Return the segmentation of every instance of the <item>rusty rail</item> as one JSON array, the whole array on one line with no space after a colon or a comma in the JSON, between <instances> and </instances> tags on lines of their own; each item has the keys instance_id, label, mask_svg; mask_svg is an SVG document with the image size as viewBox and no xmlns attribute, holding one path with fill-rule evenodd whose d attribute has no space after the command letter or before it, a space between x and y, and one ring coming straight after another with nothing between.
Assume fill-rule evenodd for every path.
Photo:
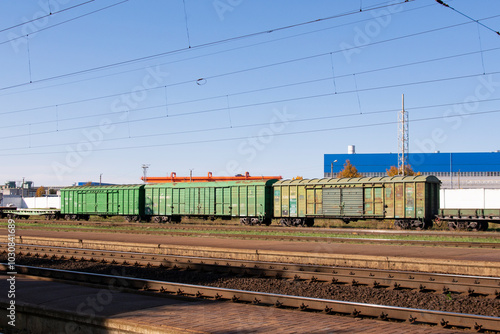
<instances>
[{"instance_id":1,"label":"rusty rail","mask_svg":"<svg viewBox=\"0 0 500 334\"><path fill-rule=\"evenodd\" d=\"M490 330L497 331L500 327L500 318L467 314L398 307L359 303L313 298L228 289L142 279L119 276L106 275L24 266L16 266L18 274L43 277L79 283L99 284L109 288L114 286L121 287L126 286L127 290L144 291L224 301L243 302L270 306L295 308L301 310L309 310L322 311L329 314L340 314L381 319L382 320L393 320L404 321L415 324L420 323L439 325L443 327L453 327L466 328L478 331ZM6 264L0 264L2 270L7 270Z\"/></svg>"},{"instance_id":2,"label":"rusty rail","mask_svg":"<svg viewBox=\"0 0 500 334\"><path fill-rule=\"evenodd\" d=\"M431 292L449 294L462 294L486 296L493 298L500 298L500 278L492 277L456 275L403 271L341 267L336 267L264 262L185 256L164 255L128 252L106 251L90 249L80 249L48 246L30 245L18 245L19 255L58 260L89 261L120 265L151 266L161 266L169 268L185 269L203 271L223 272L256 276L330 282L334 284L359 285L364 285L376 288L411 289L423 292Z\"/></svg>"}]
</instances>

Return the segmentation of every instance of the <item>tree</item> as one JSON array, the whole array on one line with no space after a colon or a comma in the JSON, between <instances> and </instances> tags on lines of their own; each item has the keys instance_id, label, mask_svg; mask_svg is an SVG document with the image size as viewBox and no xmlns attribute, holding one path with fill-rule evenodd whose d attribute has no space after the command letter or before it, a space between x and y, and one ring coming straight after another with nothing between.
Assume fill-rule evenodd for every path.
<instances>
[{"instance_id":1,"label":"tree","mask_svg":"<svg viewBox=\"0 0 500 334\"><path fill-rule=\"evenodd\" d=\"M38 197L42 197L45 193L45 188L42 186L40 186L37 190L35 196Z\"/></svg>"},{"instance_id":2,"label":"tree","mask_svg":"<svg viewBox=\"0 0 500 334\"><path fill-rule=\"evenodd\" d=\"M344 169L337 174L337 178L345 178L362 177L362 173L361 175L357 170L356 167L351 164L350 160L346 160L345 164L344 165Z\"/></svg>"},{"instance_id":3,"label":"tree","mask_svg":"<svg viewBox=\"0 0 500 334\"><path fill-rule=\"evenodd\" d=\"M411 176L420 175L420 172L416 173L413 170L410 165L404 165L404 172L405 176ZM388 176L395 176L400 175L400 170L395 166L391 166L391 168L390 169L386 169L386 172Z\"/></svg>"}]
</instances>

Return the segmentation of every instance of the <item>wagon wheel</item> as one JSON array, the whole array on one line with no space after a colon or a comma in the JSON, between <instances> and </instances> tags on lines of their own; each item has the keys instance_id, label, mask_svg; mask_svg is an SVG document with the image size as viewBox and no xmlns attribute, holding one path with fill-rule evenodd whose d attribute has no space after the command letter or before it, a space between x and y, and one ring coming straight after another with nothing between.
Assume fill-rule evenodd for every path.
<instances>
[{"instance_id":1,"label":"wagon wheel","mask_svg":"<svg viewBox=\"0 0 500 334\"><path fill-rule=\"evenodd\" d=\"M426 226L425 222L421 221L415 221L412 223L412 227L413 227L417 230L422 230L426 228Z\"/></svg>"},{"instance_id":2,"label":"wagon wheel","mask_svg":"<svg viewBox=\"0 0 500 334\"><path fill-rule=\"evenodd\" d=\"M162 222L162 217L158 216L154 216L152 220L154 222L152 223L158 224Z\"/></svg>"},{"instance_id":3,"label":"wagon wheel","mask_svg":"<svg viewBox=\"0 0 500 334\"><path fill-rule=\"evenodd\" d=\"M397 219L394 223L394 228L398 230L404 229L403 228L402 221L398 220Z\"/></svg>"},{"instance_id":4,"label":"wagon wheel","mask_svg":"<svg viewBox=\"0 0 500 334\"><path fill-rule=\"evenodd\" d=\"M285 218L281 218L280 221L280 225L283 226L290 226L290 222L289 219Z\"/></svg>"},{"instance_id":5,"label":"wagon wheel","mask_svg":"<svg viewBox=\"0 0 500 334\"><path fill-rule=\"evenodd\" d=\"M299 218L295 218L294 220L293 218L293 226L304 226L304 222L303 220Z\"/></svg>"},{"instance_id":6,"label":"wagon wheel","mask_svg":"<svg viewBox=\"0 0 500 334\"><path fill-rule=\"evenodd\" d=\"M473 231L479 231L481 228L481 223L476 221L473 221L469 222L467 227Z\"/></svg>"},{"instance_id":7,"label":"wagon wheel","mask_svg":"<svg viewBox=\"0 0 500 334\"><path fill-rule=\"evenodd\" d=\"M456 222L454 221L450 221L449 220L448 225L449 230L457 230L458 226Z\"/></svg>"},{"instance_id":8,"label":"wagon wheel","mask_svg":"<svg viewBox=\"0 0 500 334\"><path fill-rule=\"evenodd\" d=\"M261 220L258 218L257 218L253 217L255 218L251 218L250 223L252 225L261 225Z\"/></svg>"},{"instance_id":9,"label":"wagon wheel","mask_svg":"<svg viewBox=\"0 0 500 334\"><path fill-rule=\"evenodd\" d=\"M488 229L489 225L489 223L485 221L483 221L482 223L481 221L481 226L480 230L482 231L486 231Z\"/></svg>"}]
</instances>

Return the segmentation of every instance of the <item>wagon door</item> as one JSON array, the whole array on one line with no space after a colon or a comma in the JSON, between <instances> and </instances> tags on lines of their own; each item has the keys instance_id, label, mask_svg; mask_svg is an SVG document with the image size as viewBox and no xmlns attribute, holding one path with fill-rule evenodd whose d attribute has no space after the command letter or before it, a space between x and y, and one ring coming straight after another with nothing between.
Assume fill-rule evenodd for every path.
<instances>
[{"instance_id":1,"label":"wagon door","mask_svg":"<svg viewBox=\"0 0 500 334\"><path fill-rule=\"evenodd\" d=\"M415 187L413 183L407 183L406 186L406 204L405 208L406 218L415 218Z\"/></svg>"},{"instance_id":2,"label":"wagon door","mask_svg":"<svg viewBox=\"0 0 500 334\"><path fill-rule=\"evenodd\" d=\"M230 215L231 213L231 188L227 187L225 188L223 188L223 214L226 215Z\"/></svg>"},{"instance_id":3,"label":"wagon door","mask_svg":"<svg viewBox=\"0 0 500 334\"><path fill-rule=\"evenodd\" d=\"M374 214L379 216L383 216L384 214L384 203L383 192L383 188L379 187L375 187L374 190Z\"/></svg>"},{"instance_id":4,"label":"wagon door","mask_svg":"<svg viewBox=\"0 0 500 334\"><path fill-rule=\"evenodd\" d=\"M343 216L363 216L363 188L343 188L342 191L342 196Z\"/></svg>"},{"instance_id":5,"label":"wagon door","mask_svg":"<svg viewBox=\"0 0 500 334\"><path fill-rule=\"evenodd\" d=\"M97 200L96 209L96 213L107 213L108 211L108 193L106 192L100 192L96 193L96 202Z\"/></svg>"},{"instance_id":6,"label":"wagon door","mask_svg":"<svg viewBox=\"0 0 500 334\"><path fill-rule=\"evenodd\" d=\"M387 184L385 188L385 202L386 210L385 214L386 214L385 218L394 218L394 196L393 185L391 184Z\"/></svg>"},{"instance_id":7,"label":"wagon door","mask_svg":"<svg viewBox=\"0 0 500 334\"><path fill-rule=\"evenodd\" d=\"M325 188L323 192L323 208L325 216L341 216L341 188Z\"/></svg>"},{"instance_id":8,"label":"wagon door","mask_svg":"<svg viewBox=\"0 0 500 334\"><path fill-rule=\"evenodd\" d=\"M224 188L216 188L215 191L216 213L216 215L229 215L230 213L230 190L229 186Z\"/></svg>"},{"instance_id":9,"label":"wagon door","mask_svg":"<svg viewBox=\"0 0 500 334\"><path fill-rule=\"evenodd\" d=\"M426 197L425 188L425 183L421 182L416 184L416 217L419 218L425 218L425 195Z\"/></svg>"},{"instance_id":10,"label":"wagon door","mask_svg":"<svg viewBox=\"0 0 500 334\"><path fill-rule=\"evenodd\" d=\"M84 204L83 212L88 213L94 213L98 212L97 210L96 193L90 193L90 192L85 195L86 194L82 194L82 198L84 199L83 206Z\"/></svg>"},{"instance_id":11,"label":"wagon door","mask_svg":"<svg viewBox=\"0 0 500 334\"><path fill-rule=\"evenodd\" d=\"M402 183L397 183L394 185L395 191L395 201L394 206L395 214L395 218L404 218L405 216L405 207L404 184Z\"/></svg>"}]
</instances>

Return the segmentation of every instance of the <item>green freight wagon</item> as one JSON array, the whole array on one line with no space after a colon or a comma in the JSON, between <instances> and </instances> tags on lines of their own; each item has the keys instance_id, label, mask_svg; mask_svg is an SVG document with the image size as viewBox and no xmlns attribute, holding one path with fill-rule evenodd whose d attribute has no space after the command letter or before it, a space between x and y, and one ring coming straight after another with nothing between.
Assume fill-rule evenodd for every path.
<instances>
[{"instance_id":1,"label":"green freight wagon","mask_svg":"<svg viewBox=\"0 0 500 334\"><path fill-rule=\"evenodd\" d=\"M351 178L331 178L303 180L285 180L277 182L273 185L274 191L274 217L280 219L280 224L288 226L313 226L315 218L343 219L346 223L362 219L392 219L397 228L423 228L432 226L432 222L439 210L439 192L440 182L435 176L396 176L394 177Z\"/></svg>"},{"instance_id":2,"label":"green freight wagon","mask_svg":"<svg viewBox=\"0 0 500 334\"><path fill-rule=\"evenodd\" d=\"M448 209L439 209L439 220L447 223L450 230L462 230L485 231L488 229L489 223L500 223L500 209L456 209L448 208Z\"/></svg>"},{"instance_id":3,"label":"green freight wagon","mask_svg":"<svg viewBox=\"0 0 500 334\"><path fill-rule=\"evenodd\" d=\"M272 214L272 184L278 180L263 180L261 181L242 181L173 183L149 184L145 186L145 195L146 199L145 210L146 216L154 222L179 222L183 216L208 218L213 219L218 218L229 219L239 216L241 224L250 225L263 223L270 224Z\"/></svg>"},{"instance_id":4,"label":"green freight wagon","mask_svg":"<svg viewBox=\"0 0 500 334\"><path fill-rule=\"evenodd\" d=\"M69 187L61 189L61 214L67 219L84 219L88 220L89 216L94 215L98 215L103 217L112 216L124 216L127 221L138 221L145 217L144 212L144 185L107 185L105 186L79 186Z\"/></svg>"}]
</instances>

